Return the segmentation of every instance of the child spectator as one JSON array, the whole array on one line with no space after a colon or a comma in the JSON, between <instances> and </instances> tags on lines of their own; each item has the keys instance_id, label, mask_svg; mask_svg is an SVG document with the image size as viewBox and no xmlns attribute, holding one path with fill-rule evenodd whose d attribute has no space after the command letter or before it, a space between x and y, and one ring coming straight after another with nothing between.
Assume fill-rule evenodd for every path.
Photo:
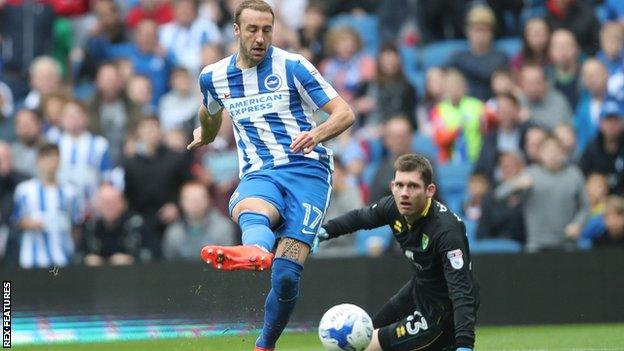
<instances>
[{"instance_id":1,"label":"child spectator","mask_svg":"<svg viewBox=\"0 0 624 351\"><path fill-rule=\"evenodd\" d=\"M72 231L82 218L80 200L71 187L59 182L56 176L60 160L58 147L51 144L44 144L38 149L37 162L38 177L21 183L16 188L14 197L15 205L15 219L18 230L22 236L19 259L21 267L26 268L60 266L65 266L72 263L74 251L74 241L72 237Z\"/></svg>"},{"instance_id":2,"label":"child spectator","mask_svg":"<svg viewBox=\"0 0 624 351\"><path fill-rule=\"evenodd\" d=\"M484 104L476 98L467 95L467 82L462 73L454 69L448 69L445 78L445 99L437 105L432 112L432 121L434 125L434 140L439 149L438 160L442 163L451 162L475 162L479 155L482 144L481 122L484 114Z\"/></svg>"},{"instance_id":3,"label":"child spectator","mask_svg":"<svg viewBox=\"0 0 624 351\"><path fill-rule=\"evenodd\" d=\"M554 136L558 139L563 149L566 156L566 162L572 162L576 163L579 157L579 154L577 148L577 138L574 129L571 124L567 123L561 123L556 126L553 131Z\"/></svg>"},{"instance_id":4,"label":"child spectator","mask_svg":"<svg viewBox=\"0 0 624 351\"><path fill-rule=\"evenodd\" d=\"M468 180L468 186L467 197L464 202L462 210L462 214L464 218L475 223L481 219L483 202L485 195L490 192L491 186L489 178L485 174L479 173L473 173Z\"/></svg>"},{"instance_id":5,"label":"child spectator","mask_svg":"<svg viewBox=\"0 0 624 351\"><path fill-rule=\"evenodd\" d=\"M624 247L624 197L614 195L609 197L606 202L604 217L605 229L602 235L597 238L594 242L595 247L600 247L613 246Z\"/></svg>"}]
</instances>

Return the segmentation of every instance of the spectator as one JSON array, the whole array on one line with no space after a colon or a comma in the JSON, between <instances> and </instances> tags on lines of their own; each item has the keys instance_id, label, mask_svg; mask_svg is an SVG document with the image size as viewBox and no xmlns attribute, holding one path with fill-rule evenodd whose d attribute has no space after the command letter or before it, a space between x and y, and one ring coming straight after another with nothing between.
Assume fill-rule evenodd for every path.
<instances>
[{"instance_id":1,"label":"spectator","mask_svg":"<svg viewBox=\"0 0 624 351\"><path fill-rule=\"evenodd\" d=\"M577 163L579 157L579 153L577 151L577 139L576 134L573 127L570 123L561 123L556 126L553 130L553 134L558 140L564 152L566 162Z\"/></svg>"},{"instance_id":2,"label":"spectator","mask_svg":"<svg viewBox=\"0 0 624 351\"><path fill-rule=\"evenodd\" d=\"M507 152L519 152L522 145L522 138L528 126L520 117L520 107L518 99L513 94L502 94L496 96L497 114L497 127L485 135L479 157L475 167L475 171L484 173L492 183L500 180L500 173L496 168L497 160L500 154Z\"/></svg>"},{"instance_id":3,"label":"spectator","mask_svg":"<svg viewBox=\"0 0 624 351\"><path fill-rule=\"evenodd\" d=\"M162 238L165 226L174 222L179 218L179 212L176 205L180 186L189 179L189 167L183 156L171 151L164 146L161 128L158 119L153 117L148 117L141 120L138 124L136 134L135 155L125 160L123 164L124 171L125 195L128 201L130 210L142 216L145 221L145 234L142 245L149 251L153 258L161 258Z\"/></svg>"},{"instance_id":4,"label":"spectator","mask_svg":"<svg viewBox=\"0 0 624 351\"><path fill-rule=\"evenodd\" d=\"M423 41L427 43L449 39L457 39L464 36L464 27L465 15L468 1L464 0L455 1L453 0L440 0L438 1L418 1L418 5L416 13L418 17L419 29Z\"/></svg>"},{"instance_id":5,"label":"spectator","mask_svg":"<svg viewBox=\"0 0 624 351\"><path fill-rule=\"evenodd\" d=\"M119 190L112 186L104 184L100 187L94 197L95 216L85 226L83 243L85 252L84 263L88 266L100 266L105 264L118 265L125 265L132 264L139 256L139 251L142 233L143 219L139 216L128 211L127 201Z\"/></svg>"},{"instance_id":6,"label":"spectator","mask_svg":"<svg viewBox=\"0 0 624 351\"><path fill-rule=\"evenodd\" d=\"M592 173L587 176L586 185L586 190L588 194L588 198L590 207L590 212L592 216L603 215L606 201L609 191L607 179L603 174L597 173Z\"/></svg>"},{"instance_id":7,"label":"spectator","mask_svg":"<svg viewBox=\"0 0 624 351\"><path fill-rule=\"evenodd\" d=\"M566 0L547 0L547 10L546 19L551 29L555 30L562 28L570 30L573 33L581 47L583 52L590 55L594 55L598 48L599 39L598 36L600 25L591 6L584 1Z\"/></svg>"},{"instance_id":8,"label":"spectator","mask_svg":"<svg viewBox=\"0 0 624 351\"><path fill-rule=\"evenodd\" d=\"M42 128L40 118L34 110L22 109L16 113L15 120L15 129L17 140L11 144L11 153L14 159L19 160L15 165L15 170L30 177L36 177L37 150L44 142L42 134Z\"/></svg>"},{"instance_id":9,"label":"spectator","mask_svg":"<svg viewBox=\"0 0 624 351\"><path fill-rule=\"evenodd\" d=\"M50 2L18 1L2 1L0 8L0 35L2 39L2 79L11 89L16 102L21 102L28 93L28 74L34 60L38 57L52 54L53 46L53 33L54 11Z\"/></svg>"},{"instance_id":10,"label":"spectator","mask_svg":"<svg viewBox=\"0 0 624 351\"><path fill-rule=\"evenodd\" d=\"M67 103L68 99L65 94L58 92L53 92L43 96L40 110L42 111L43 117L43 133L46 140L51 143L56 144L59 142L62 131L62 113L64 105Z\"/></svg>"},{"instance_id":11,"label":"spectator","mask_svg":"<svg viewBox=\"0 0 624 351\"><path fill-rule=\"evenodd\" d=\"M607 92L608 72L605 66L597 59L592 58L585 61L582 68L582 79L583 89L581 94L579 103L577 105L573 123L578 139L577 147L580 152L584 150L586 145L594 139L597 135L600 118L601 107Z\"/></svg>"},{"instance_id":12,"label":"spectator","mask_svg":"<svg viewBox=\"0 0 624 351\"><path fill-rule=\"evenodd\" d=\"M600 173L606 175L611 193L624 194L624 123L621 122L624 117L624 109L621 103L608 98L603 104L598 136L587 146L580 160L580 167L586 175L592 173Z\"/></svg>"},{"instance_id":13,"label":"spectator","mask_svg":"<svg viewBox=\"0 0 624 351\"><path fill-rule=\"evenodd\" d=\"M606 202L604 216L604 222L605 228L604 232L595 239L594 243L595 247L601 248L610 246L613 247L624 247L624 198L620 196L611 195L613 196L608 197Z\"/></svg>"},{"instance_id":14,"label":"spectator","mask_svg":"<svg viewBox=\"0 0 624 351\"><path fill-rule=\"evenodd\" d=\"M432 67L426 72L424 99L418 106L417 113L417 120L418 132L426 136L433 136L433 125L431 119L431 114L435 106L443 100L445 92L445 71L439 67Z\"/></svg>"},{"instance_id":15,"label":"spectator","mask_svg":"<svg viewBox=\"0 0 624 351\"><path fill-rule=\"evenodd\" d=\"M180 129L172 129L167 131L164 138L164 143L166 147L173 151L184 155L185 157L190 158L191 154L186 152L187 151L187 146L191 140L190 141L188 136L191 135Z\"/></svg>"},{"instance_id":16,"label":"spectator","mask_svg":"<svg viewBox=\"0 0 624 351\"><path fill-rule=\"evenodd\" d=\"M476 98L467 95L467 83L463 75L455 69L449 69L445 77L445 99L437 105L432 112L432 120L434 127L434 139L439 151L438 160L442 163L453 162L476 162L482 145L481 121L484 116L484 104Z\"/></svg>"},{"instance_id":17,"label":"spectator","mask_svg":"<svg viewBox=\"0 0 624 351\"><path fill-rule=\"evenodd\" d=\"M336 157L334 160L334 172L332 176L332 191L329 206L324 218L334 218L349 211L360 208L364 205L355 181L345 167L340 158ZM355 235L344 235L329 242L329 244L324 244L322 249L317 252L314 256L321 257L340 257L355 256L357 253L355 239Z\"/></svg>"},{"instance_id":18,"label":"spectator","mask_svg":"<svg viewBox=\"0 0 624 351\"><path fill-rule=\"evenodd\" d=\"M539 125L533 124L534 125L529 125L523 138L522 144L525 157L528 165L538 162L539 156L539 151L540 145L547 135L548 131L543 127Z\"/></svg>"},{"instance_id":19,"label":"spectator","mask_svg":"<svg viewBox=\"0 0 624 351\"><path fill-rule=\"evenodd\" d=\"M491 191L491 184L488 176L482 173L474 172L476 173L471 174L468 181L467 196L462 207L462 217L469 221L476 223L478 222L482 215L484 197Z\"/></svg>"},{"instance_id":20,"label":"spectator","mask_svg":"<svg viewBox=\"0 0 624 351\"><path fill-rule=\"evenodd\" d=\"M377 68L378 75L376 80L368 84L366 91L366 97L356 100L354 107L365 119L364 124L370 126L375 126L386 121L393 116L400 114L408 117L413 129L417 129L416 120L414 116L416 104L416 90L406 79L403 73L400 54L394 45L389 44L382 47L379 56Z\"/></svg>"},{"instance_id":21,"label":"spectator","mask_svg":"<svg viewBox=\"0 0 624 351\"><path fill-rule=\"evenodd\" d=\"M302 49L302 54L308 58L315 66L319 64L325 50L324 44L322 38L324 38L327 30L326 25L326 16L323 7L317 2L310 2L305 11L303 25L298 32L299 39Z\"/></svg>"},{"instance_id":22,"label":"spectator","mask_svg":"<svg viewBox=\"0 0 624 351\"><path fill-rule=\"evenodd\" d=\"M370 186L370 201L376 201L387 195L391 195L391 190L389 186L390 182L394 179L394 169L392 166L394 162L399 156L412 152L412 146L413 132L410 121L404 116L399 115L389 119L385 124L383 130L383 140L387 153L384 158L380 161L376 171L372 182Z\"/></svg>"},{"instance_id":23,"label":"spectator","mask_svg":"<svg viewBox=\"0 0 624 351\"><path fill-rule=\"evenodd\" d=\"M616 73L619 68L621 68L624 62L624 52L623 48L624 44L624 23L610 22L605 24L600 31L600 46L601 50L597 53L596 57L605 65L608 70L609 74Z\"/></svg>"},{"instance_id":24,"label":"spectator","mask_svg":"<svg viewBox=\"0 0 624 351\"><path fill-rule=\"evenodd\" d=\"M127 26L133 29L139 26L141 21L148 20L154 21L160 25L170 22L174 19L174 11L169 1L155 0L139 0L139 4L131 9L127 14L126 21Z\"/></svg>"},{"instance_id":25,"label":"spectator","mask_svg":"<svg viewBox=\"0 0 624 351\"><path fill-rule=\"evenodd\" d=\"M42 97L42 96L46 94L60 91L62 78L61 73L61 68L57 61L48 56L42 56L35 59L32 64L30 70L30 85L31 89L24 101L24 107L31 109L39 109Z\"/></svg>"},{"instance_id":26,"label":"spectator","mask_svg":"<svg viewBox=\"0 0 624 351\"><path fill-rule=\"evenodd\" d=\"M84 49L84 58L81 63L80 70L80 76L92 80L96 78L97 71L106 56L107 49L111 45L115 45L125 43L129 41L130 37L121 17L121 14L117 5L114 0L96 0L94 7L94 11L98 21L87 39Z\"/></svg>"},{"instance_id":27,"label":"spectator","mask_svg":"<svg viewBox=\"0 0 624 351\"><path fill-rule=\"evenodd\" d=\"M347 27L338 27L329 31L326 37L326 49L328 52L328 56L321 64L319 68L325 78L336 88L339 93L347 102L352 103L363 94L363 88L365 84L371 81L375 78L375 60L362 52L362 43L358 34L354 29Z\"/></svg>"},{"instance_id":28,"label":"spectator","mask_svg":"<svg viewBox=\"0 0 624 351\"><path fill-rule=\"evenodd\" d=\"M521 73L520 84L523 94L521 98L521 105L529 110L532 122L540 124L551 129L561 122L570 122L572 119L572 112L569 104L565 97L557 90L549 87L542 67L529 65L522 68Z\"/></svg>"},{"instance_id":29,"label":"spectator","mask_svg":"<svg viewBox=\"0 0 624 351\"><path fill-rule=\"evenodd\" d=\"M152 83L149 78L143 75L132 75L129 79L126 88L126 94L131 103L135 106L138 112L141 116L153 115L157 112L153 103L153 88Z\"/></svg>"},{"instance_id":30,"label":"spectator","mask_svg":"<svg viewBox=\"0 0 624 351\"><path fill-rule=\"evenodd\" d=\"M14 237L10 235L11 229L11 216L13 213L13 198L15 189L19 183L27 179L25 175L15 170L12 158L10 146L5 141L0 141L0 263L6 257L7 261L11 261L17 241Z\"/></svg>"},{"instance_id":31,"label":"spectator","mask_svg":"<svg viewBox=\"0 0 624 351\"><path fill-rule=\"evenodd\" d=\"M176 0L174 3L174 21L163 25L160 29L159 41L161 46L165 49L172 58L173 62L177 65L185 68L194 76L198 75L201 69L201 54L202 46L221 42L221 34L218 28L214 23L203 18L197 18L197 5L195 0Z\"/></svg>"},{"instance_id":32,"label":"spectator","mask_svg":"<svg viewBox=\"0 0 624 351\"><path fill-rule=\"evenodd\" d=\"M202 46L201 57L201 68L217 62L224 57L223 49L220 44L206 44Z\"/></svg>"},{"instance_id":33,"label":"spectator","mask_svg":"<svg viewBox=\"0 0 624 351\"><path fill-rule=\"evenodd\" d=\"M573 249L584 225L589 215L589 206L582 173L574 164L565 164L565 153L558 140L552 136L547 136L540 145L539 158L539 163L530 166L520 175L502 184L496 191L497 200L504 200L518 191L524 193L523 204L523 210L527 235L526 249L530 252L555 249Z\"/></svg>"},{"instance_id":34,"label":"spectator","mask_svg":"<svg viewBox=\"0 0 624 351\"><path fill-rule=\"evenodd\" d=\"M199 252L204 245L234 245L236 241L233 223L212 206L208 190L199 182L190 182L183 185L180 194L180 205L182 212L182 217L167 227L163 242L163 253L165 258L169 260L196 260Z\"/></svg>"},{"instance_id":35,"label":"spectator","mask_svg":"<svg viewBox=\"0 0 624 351\"><path fill-rule=\"evenodd\" d=\"M522 155L516 152L506 152L499 155L497 167L500 171L500 178L501 184L496 187L490 192L484 196L481 208L481 214L476 231L476 236L478 239L499 238L510 239L523 244L525 240L525 232L522 197L520 193L513 193L503 199L499 199L495 195L500 189L505 184L519 175L524 169L524 163Z\"/></svg>"},{"instance_id":36,"label":"spectator","mask_svg":"<svg viewBox=\"0 0 624 351\"><path fill-rule=\"evenodd\" d=\"M159 103L159 114L161 125L164 131L168 131L174 129L183 129L191 134L196 122L197 108L197 101L201 100L190 74L188 70L184 68L177 68L172 71L171 78L171 84L172 90L163 96Z\"/></svg>"},{"instance_id":37,"label":"spectator","mask_svg":"<svg viewBox=\"0 0 624 351\"><path fill-rule=\"evenodd\" d=\"M14 108L14 102L13 95L10 88L4 82L0 81L0 120L9 118L13 116Z\"/></svg>"},{"instance_id":38,"label":"spectator","mask_svg":"<svg viewBox=\"0 0 624 351\"><path fill-rule=\"evenodd\" d=\"M92 98L88 101L87 105L91 118L89 118L89 129L94 133L104 136L109 143L111 160L114 164L118 164L121 160L121 152L123 141L128 130L134 130L142 115L137 105L130 101L129 97L125 94L121 79L119 70L115 64L111 63L104 63L99 67L97 75L96 84L97 89Z\"/></svg>"},{"instance_id":39,"label":"spectator","mask_svg":"<svg viewBox=\"0 0 624 351\"><path fill-rule=\"evenodd\" d=\"M491 97L490 82L492 74L498 69L507 67L508 63L507 58L505 54L494 49L492 45L496 26L496 20L493 13L488 7L482 6L478 6L471 9L467 16L467 35L470 47L469 50L457 52L451 57L449 65L460 70L467 79L469 87L468 91L470 95L484 101Z\"/></svg>"},{"instance_id":40,"label":"spectator","mask_svg":"<svg viewBox=\"0 0 624 351\"><path fill-rule=\"evenodd\" d=\"M72 232L82 219L79 198L72 188L58 181L56 175L59 165L59 149L53 144L44 144L39 149L37 156L37 163L38 177L20 183L15 190L15 219L18 231L22 237L19 258L20 266L24 268L47 267L55 266L62 267L72 263L74 250L74 241L72 237Z\"/></svg>"},{"instance_id":41,"label":"spectator","mask_svg":"<svg viewBox=\"0 0 624 351\"><path fill-rule=\"evenodd\" d=\"M522 38L522 51L515 56L511 63L512 70L514 71L515 75L519 75L521 68L525 65L534 65L544 67L549 63L548 52L550 37L550 30L545 20L539 17L535 17L527 21L524 26L524 30Z\"/></svg>"},{"instance_id":42,"label":"spectator","mask_svg":"<svg viewBox=\"0 0 624 351\"><path fill-rule=\"evenodd\" d=\"M73 185L85 203L93 195L101 183L109 180L112 168L108 141L102 137L87 131L88 118L88 112L85 106L77 100L70 100L63 106L62 119L63 132L59 140L60 158L59 181Z\"/></svg>"},{"instance_id":43,"label":"spectator","mask_svg":"<svg viewBox=\"0 0 624 351\"><path fill-rule=\"evenodd\" d=\"M497 104L497 96L501 94L510 94L517 98L522 95L520 88L515 83L513 79L512 74L508 69L499 69L492 74L491 83L491 88L494 94L494 96L485 102L485 114L483 131L487 133L495 129L498 123L497 120L498 109ZM520 115L522 119L528 119L528 110L520 108Z\"/></svg>"},{"instance_id":44,"label":"spectator","mask_svg":"<svg viewBox=\"0 0 624 351\"><path fill-rule=\"evenodd\" d=\"M558 29L553 32L551 39L549 51L549 56L552 63L548 70L549 78L552 82L554 87L560 91L566 98L571 108L577 105L580 88L580 52L573 33L565 29Z\"/></svg>"},{"instance_id":45,"label":"spectator","mask_svg":"<svg viewBox=\"0 0 624 351\"><path fill-rule=\"evenodd\" d=\"M155 106L162 95L167 92L168 88L169 73L171 68L171 58L158 44L158 27L157 23L151 20L143 20L138 23L134 32L132 43L111 46L107 52L107 57L114 59L128 59L132 64L133 71L137 74L144 75L150 79L153 89L152 104Z\"/></svg>"}]
</instances>

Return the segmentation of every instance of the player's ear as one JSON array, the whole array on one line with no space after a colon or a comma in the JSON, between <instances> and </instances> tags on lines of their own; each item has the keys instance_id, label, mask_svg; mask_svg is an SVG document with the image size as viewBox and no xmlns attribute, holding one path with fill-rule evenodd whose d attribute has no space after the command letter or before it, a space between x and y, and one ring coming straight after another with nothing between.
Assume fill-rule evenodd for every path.
<instances>
[{"instance_id":1,"label":"player's ear","mask_svg":"<svg viewBox=\"0 0 624 351\"><path fill-rule=\"evenodd\" d=\"M392 192L393 192L394 184L394 180L393 180L389 183L389 187L391 191Z\"/></svg>"},{"instance_id":2,"label":"player's ear","mask_svg":"<svg viewBox=\"0 0 624 351\"><path fill-rule=\"evenodd\" d=\"M241 30L239 25L236 23L234 23L233 26L234 31L235 35L235 36L240 38L240 30Z\"/></svg>"},{"instance_id":3,"label":"player's ear","mask_svg":"<svg viewBox=\"0 0 624 351\"><path fill-rule=\"evenodd\" d=\"M434 194L435 195L437 188L435 184L433 182L426 187L426 196L430 198L433 198Z\"/></svg>"}]
</instances>

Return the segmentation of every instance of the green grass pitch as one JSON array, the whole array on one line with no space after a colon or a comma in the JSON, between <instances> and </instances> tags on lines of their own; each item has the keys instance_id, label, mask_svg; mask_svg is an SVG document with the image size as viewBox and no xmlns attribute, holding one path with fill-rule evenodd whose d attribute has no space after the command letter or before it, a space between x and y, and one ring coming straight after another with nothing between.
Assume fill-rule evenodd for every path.
<instances>
[{"instance_id":1,"label":"green grass pitch","mask_svg":"<svg viewBox=\"0 0 624 351\"><path fill-rule=\"evenodd\" d=\"M609 351L624 350L624 324L598 324L594 325L533 326L509 327L482 327L477 330L477 341L476 350L481 351L531 351L559 350L564 351ZM76 344L14 347L15 350L30 351L102 351L106 350L127 351L252 351L256 335L245 335L243 336L229 336L209 338L198 338L121 342L93 344ZM277 351L323 351L315 333L302 333L300 334L286 334L279 341Z\"/></svg>"}]
</instances>

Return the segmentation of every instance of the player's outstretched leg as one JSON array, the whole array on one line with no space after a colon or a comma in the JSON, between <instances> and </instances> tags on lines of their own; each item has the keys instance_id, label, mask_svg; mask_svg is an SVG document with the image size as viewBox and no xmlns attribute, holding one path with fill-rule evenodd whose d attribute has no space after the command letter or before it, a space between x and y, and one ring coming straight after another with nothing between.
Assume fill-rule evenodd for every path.
<instances>
[{"instance_id":1,"label":"player's outstretched leg","mask_svg":"<svg viewBox=\"0 0 624 351\"><path fill-rule=\"evenodd\" d=\"M275 241L275 237L270 228L270 220L264 215L251 212L245 212L239 215L238 221L243 234L242 239L243 245L235 246L205 246L201 251L202 260L214 267L221 270L254 270L261 271L270 268L273 260L273 254L269 251L273 248Z\"/></svg>"},{"instance_id":2,"label":"player's outstretched leg","mask_svg":"<svg viewBox=\"0 0 624 351\"><path fill-rule=\"evenodd\" d=\"M260 336L257 341L255 351L273 350L277 341L287 324L296 304L297 299L299 295L299 282L303 266L300 262L304 262L308 249L306 244L290 238L286 238L279 244L284 247L281 251L279 247L277 251L279 257L275 258L272 269L271 285L271 289L267 297L265 304L264 325Z\"/></svg>"}]
</instances>

